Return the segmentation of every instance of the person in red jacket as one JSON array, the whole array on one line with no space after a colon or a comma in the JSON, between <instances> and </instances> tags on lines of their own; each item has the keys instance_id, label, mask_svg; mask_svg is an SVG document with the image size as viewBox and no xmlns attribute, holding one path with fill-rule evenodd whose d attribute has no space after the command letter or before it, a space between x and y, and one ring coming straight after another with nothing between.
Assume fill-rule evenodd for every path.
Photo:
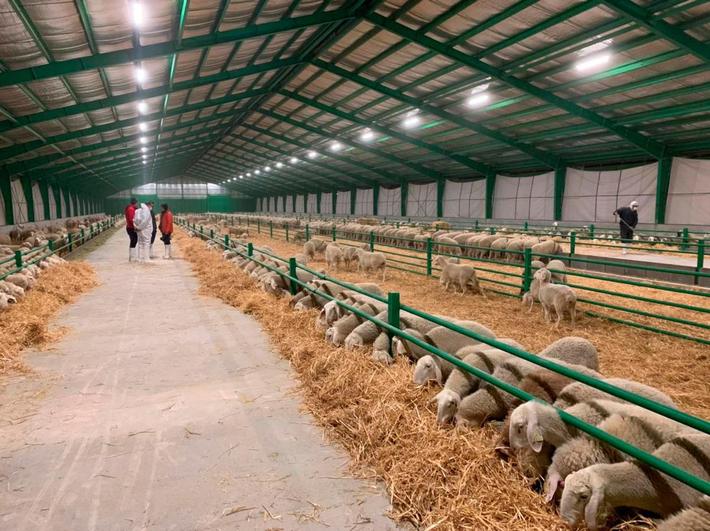
<instances>
[{"instance_id":1,"label":"person in red jacket","mask_svg":"<svg viewBox=\"0 0 710 531\"><path fill-rule=\"evenodd\" d=\"M138 235L134 225L134 218L137 202L136 198L131 198L129 205L124 209L124 213L126 221L126 230L129 236L129 262L136 260L136 247L138 240Z\"/></svg>"},{"instance_id":2,"label":"person in red jacket","mask_svg":"<svg viewBox=\"0 0 710 531\"><path fill-rule=\"evenodd\" d=\"M159 227L161 234L161 239L165 245L164 259L172 258L171 249L171 236L173 232L173 216L167 204L161 204L161 211Z\"/></svg>"}]
</instances>

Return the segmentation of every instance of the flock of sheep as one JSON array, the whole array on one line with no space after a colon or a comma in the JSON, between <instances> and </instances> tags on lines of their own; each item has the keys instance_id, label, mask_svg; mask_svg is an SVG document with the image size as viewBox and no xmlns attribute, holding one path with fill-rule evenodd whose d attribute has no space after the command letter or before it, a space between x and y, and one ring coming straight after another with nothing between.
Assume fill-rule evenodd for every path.
<instances>
[{"instance_id":1,"label":"flock of sheep","mask_svg":"<svg viewBox=\"0 0 710 531\"><path fill-rule=\"evenodd\" d=\"M296 286L296 295L291 295L289 279L229 249L223 256L252 276L266 292L290 297L295 310L321 309L315 325L324 331L326 341L349 349L371 347L373 359L388 365L398 355L412 360L414 385L434 384L443 387L436 397L438 423L478 426L490 421L501 423L500 452L514 459L522 471L532 479L544 478L544 495L549 502L559 501L561 517L572 526L585 523L590 530L602 528L613 510L623 507L645 510L668 518L659 525L661 530L707 531L710 527L710 499L682 483L664 475L561 421L556 407L701 478L710 481L710 436L508 353L403 310L399 316L402 331L456 357L465 363L536 396L539 401L523 402L408 340L391 336L373 322L343 308L332 297L380 320L387 322L387 304L367 295L385 295L378 285L368 282L356 284L357 292L299 269L297 277L315 292ZM599 372L597 350L591 342L582 338L565 337L549 345L538 356L673 408L676 404L660 390L628 379L606 378ZM563 282L563 271L552 271L539 263L529 297L538 297L547 311L569 309L568 286L549 282L554 275ZM495 332L475 321L441 317L482 337L522 349L514 339L496 337ZM272 258L270 249L264 246L253 254L258 261L284 273L288 266ZM322 252L328 255L329 242L311 239L303 254ZM359 265L368 264L371 253L355 247Z\"/></svg>"}]
</instances>

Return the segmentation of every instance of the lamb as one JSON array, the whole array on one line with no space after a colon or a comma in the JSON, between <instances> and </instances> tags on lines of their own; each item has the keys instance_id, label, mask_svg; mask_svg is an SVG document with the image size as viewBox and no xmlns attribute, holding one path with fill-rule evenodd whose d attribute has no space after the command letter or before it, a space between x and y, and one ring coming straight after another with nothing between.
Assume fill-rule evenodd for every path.
<instances>
[{"instance_id":1,"label":"lamb","mask_svg":"<svg viewBox=\"0 0 710 531\"><path fill-rule=\"evenodd\" d=\"M444 326L436 326L428 332L424 334L415 329L406 329L405 332L448 353L456 353L464 346L476 344L481 344L477 340L454 331ZM393 348L396 354L402 355L406 355L414 361L429 354L429 351L404 339L398 337L393 340ZM488 328L474 321L461 321L456 324L484 337L495 339L495 334ZM447 377L450 370L446 374Z\"/></svg>"},{"instance_id":2,"label":"lamb","mask_svg":"<svg viewBox=\"0 0 710 531\"><path fill-rule=\"evenodd\" d=\"M346 270L350 270L352 263L357 260L357 248L350 246L346 246L343 252L343 261Z\"/></svg>"},{"instance_id":3,"label":"lamb","mask_svg":"<svg viewBox=\"0 0 710 531\"><path fill-rule=\"evenodd\" d=\"M653 512L662 516L668 516L685 508L695 506L703 499L700 492L641 463L626 461L612 464L596 464L573 473L566 479L560 505L560 516L572 527L579 525L583 519L590 530L595 531L604 526L610 513L618 507L629 507ZM706 481L710 480L710 471L705 464L710 457L710 435L684 435L664 444L652 454Z\"/></svg>"},{"instance_id":4,"label":"lamb","mask_svg":"<svg viewBox=\"0 0 710 531\"><path fill-rule=\"evenodd\" d=\"M434 261L435 265L442 269L439 281L444 290L448 290L452 284L460 290L463 295L469 286L476 292L486 297L486 296L477 278L475 269L471 266L459 265L448 260L442 256L438 256Z\"/></svg>"},{"instance_id":5,"label":"lamb","mask_svg":"<svg viewBox=\"0 0 710 531\"><path fill-rule=\"evenodd\" d=\"M560 392L553 405L559 409L565 409L578 403L601 399L615 401L623 401L622 399L581 382L572 382ZM651 399L666 406L675 408L676 406L672 399L668 395L653 387L631 380L616 378L608 378L603 380L604 382Z\"/></svg>"},{"instance_id":6,"label":"lamb","mask_svg":"<svg viewBox=\"0 0 710 531\"><path fill-rule=\"evenodd\" d=\"M680 512L661 522L656 531L706 531L710 530L710 496L705 495L696 506L685 509Z\"/></svg>"},{"instance_id":7,"label":"lamb","mask_svg":"<svg viewBox=\"0 0 710 531\"><path fill-rule=\"evenodd\" d=\"M344 342L346 337L360 324L365 320L365 319L353 313L342 318L335 322L332 327L326 331L326 339L337 346L341 346ZM386 305L375 301L371 302L360 303L356 305L358 309L370 315L374 316L386 309Z\"/></svg>"},{"instance_id":8,"label":"lamb","mask_svg":"<svg viewBox=\"0 0 710 531\"><path fill-rule=\"evenodd\" d=\"M572 289L565 285L550 284L551 276L550 270L545 269L541 269L533 275L540 282L539 293L539 300L543 307L544 314L546 321L551 322L551 312L554 308L557 318L555 328L559 328L561 320L565 313L569 313L572 326L575 326L575 318L576 312L575 308L577 299L576 295Z\"/></svg>"},{"instance_id":9,"label":"lamb","mask_svg":"<svg viewBox=\"0 0 710 531\"><path fill-rule=\"evenodd\" d=\"M382 270L382 281L385 281L386 271L386 258L384 254L380 252L369 252L362 249L357 249L358 267L358 271L367 273Z\"/></svg>"},{"instance_id":10,"label":"lamb","mask_svg":"<svg viewBox=\"0 0 710 531\"><path fill-rule=\"evenodd\" d=\"M314 259L317 251L317 248L314 240L310 240L303 244L303 249L302 254L307 257L309 261Z\"/></svg>"},{"instance_id":11,"label":"lamb","mask_svg":"<svg viewBox=\"0 0 710 531\"><path fill-rule=\"evenodd\" d=\"M584 366L597 371L599 370L598 355L596 348L589 340L580 337L572 336L567 336L557 340L538 353L539 356L564 360L568 362Z\"/></svg>"},{"instance_id":12,"label":"lamb","mask_svg":"<svg viewBox=\"0 0 710 531\"><path fill-rule=\"evenodd\" d=\"M558 487L565 478L576 471L598 463L611 463L631 459L629 456L602 442L585 434L570 440L557 448L552 458L552 463L548 471L546 483L546 498L548 502L553 500ZM599 423L597 427L611 435L630 443L647 452L653 452L661 445L679 436L700 433L664 417L651 413L643 416L613 414Z\"/></svg>"},{"instance_id":13,"label":"lamb","mask_svg":"<svg viewBox=\"0 0 710 531\"><path fill-rule=\"evenodd\" d=\"M567 284L566 268L565 264L560 260L554 259L549 261L547 265L547 269L551 272L553 282Z\"/></svg>"},{"instance_id":14,"label":"lamb","mask_svg":"<svg viewBox=\"0 0 710 531\"><path fill-rule=\"evenodd\" d=\"M327 245L325 252L325 258L328 268L333 268L337 271L342 263L344 258L343 251L340 246L334 243L331 243Z\"/></svg>"}]
</instances>

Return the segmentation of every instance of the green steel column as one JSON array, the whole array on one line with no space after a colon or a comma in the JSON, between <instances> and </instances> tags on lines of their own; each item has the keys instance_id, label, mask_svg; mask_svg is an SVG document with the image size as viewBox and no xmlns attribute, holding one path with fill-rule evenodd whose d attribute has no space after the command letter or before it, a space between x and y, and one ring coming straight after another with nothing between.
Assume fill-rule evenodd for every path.
<instances>
[{"instance_id":1,"label":"green steel column","mask_svg":"<svg viewBox=\"0 0 710 531\"><path fill-rule=\"evenodd\" d=\"M321 200L322 194L319 190L316 194L316 212L319 216L321 213Z\"/></svg>"},{"instance_id":2,"label":"green steel column","mask_svg":"<svg viewBox=\"0 0 710 531\"><path fill-rule=\"evenodd\" d=\"M332 214L336 214L337 202L337 190L335 191L333 191L331 195L332 210Z\"/></svg>"},{"instance_id":3,"label":"green steel column","mask_svg":"<svg viewBox=\"0 0 710 531\"><path fill-rule=\"evenodd\" d=\"M52 188L52 192L55 200L56 210L56 219L62 218L62 214L63 214L61 206L61 191L59 187L55 184Z\"/></svg>"},{"instance_id":4,"label":"green steel column","mask_svg":"<svg viewBox=\"0 0 710 531\"><path fill-rule=\"evenodd\" d=\"M559 167L555 169L554 182L554 196L553 219L559 222L562 218L563 206L563 200L566 181L566 167Z\"/></svg>"},{"instance_id":5,"label":"green steel column","mask_svg":"<svg viewBox=\"0 0 710 531\"><path fill-rule=\"evenodd\" d=\"M308 193L304 193L303 196L303 204L304 208L303 209L303 214L308 213Z\"/></svg>"},{"instance_id":6,"label":"green steel column","mask_svg":"<svg viewBox=\"0 0 710 531\"><path fill-rule=\"evenodd\" d=\"M49 220L51 216L50 204L49 203L49 191L47 182L43 180L39 180L38 184L43 204L43 215L45 220Z\"/></svg>"},{"instance_id":7,"label":"green steel column","mask_svg":"<svg viewBox=\"0 0 710 531\"><path fill-rule=\"evenodd\" d=\"M32 184L31 180L29 176L21 176L21 183L27 207L27 211L28 221L32 222L36 221L35 213L34 200L32 189Z\"/></svg>"},{"instance_id":8,"label":"green steel column","mask_svg":"<svg viewBox=\"0 0 710 531\"><path fill-rule=\"evenodd\" d=\"M358 188L354 187L351 189L350 196L350 215L355 215L356 209L356 201L357 189Z\"/></svg>"},{"instance_id":9,"label":"green steel column","mask_svg":"<svg viewBox=\"0 0 710 531\"><path fill-rule=\"evenodd\" d=\"M379 196L380 188L379 184L375 184L373 187L373 207L372 212L374 216L378 216L378 208Z\"/></svg>"},{"instance_id":10,"label":"green steel column","mask_svg":"<svg viewBox=\"0 0 710 531\"><path fill-rule=\"evenodd\" d=\"M297 193L293 193L292 196L292 212L296 213L296 207Z\"/></svg>"},{"instance_id":11,"label":"green steel column","mask_svg":"<svg viewBox=\"0 0 710 531\"><path fill-rule=\"evenodd\" d=\"M408 183L405 181L401 183L400 191L401 190L400 212L400 216L405 217L407 214L408 190Z\"/></svg>"},{"instance_id":12,"label":"green steel column","mask_svg":"<svg viewBox=\"0 0 710 531\"><path fill-rule=\"evenodd\" d=\"M3 200L5 213L5 224L10 225L14 225L14 218L12 200L11 190L10 177L6 175L0 175L0 192Z\"/></svg>"},{"instance_id":13,"label":"green steel column","mask_svg":"<svg viewBox=\"0 0 710 531\"><path fill-rule=\"evenodd\" d=\"M443 202L445 190L445 185L446 181L442 178L437 180L436 210L436 214L437 218L442 218L444 214L443 213Z\"/></svg>"},{"instance_id":14,"label":"green steel column","mask_svg":"<svg viewBox=\"0 0 710 531\"><path fill-rule=\"evenodd\" d=\"M655 224L664 224L666 216L666 207L667 203L670 180L672 165L672 157L666 157L658 160L658 166L655 211Z\"/></svg>"},{"instance_id":15,"label":"green steel column","mask_svg":"<svg viewBox=\"0 0 710 531\"><path fill-rule=\"evenodd\" d=\"M485 219L493 219L493 205L496 175L495 173L488 173L486 176L486 184L485 207Z\"/></svg>"}]
</instances>

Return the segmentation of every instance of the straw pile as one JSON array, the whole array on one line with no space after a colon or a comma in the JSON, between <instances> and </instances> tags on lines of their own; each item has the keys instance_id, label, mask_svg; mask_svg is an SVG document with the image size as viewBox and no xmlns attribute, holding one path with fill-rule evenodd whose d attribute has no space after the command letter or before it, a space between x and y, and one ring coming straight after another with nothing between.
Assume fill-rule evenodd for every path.
<instances>
[{"instance_id":1,"label":"straw pile","mask_svg":"<svg viewBox=\"0 0 710 531\"><path fill-rule=\"evenodd\" d=\"M333 440L340 442L352 455L356 474L384 479L391 495L393 518L424 527L436 525L436 529L517 530L563 530L563 525L511 465L500 460L494 453L496 430L439 429L430 398L437 392L431 388L418 388L411 384L411 365L401 359L393 366L386 369L370 360L365 353L335 348L324 341L322 333L314 328L315 312L293 312L284 299L276 299L260 291L245 274L222 259L220 253L206 249L204 243L178 233L176 240L184 255L192 264L204 292L255 316L261 323L282 355L289 360L299 376L305 404Z\"/></svg>"},{"instance_id":2,"label":"straw pile","mask_svg":"<svg viewBox=\"0 0 710 531\"><path fill-rule=\"evenodd\" d=\"M12 306L0 315L0 375L16 370L23 371L27 370L21 359L21 351L30 347L42 348L47 344L57 340L65 333L63 329L51 329L49 325L51 319L63 305L70 303L80 295L96 286L97 282L94 269L85 262L69 262L49 269L41 275L34 289L28 292L22 301Z\"/></svg>"}]
</instances>

